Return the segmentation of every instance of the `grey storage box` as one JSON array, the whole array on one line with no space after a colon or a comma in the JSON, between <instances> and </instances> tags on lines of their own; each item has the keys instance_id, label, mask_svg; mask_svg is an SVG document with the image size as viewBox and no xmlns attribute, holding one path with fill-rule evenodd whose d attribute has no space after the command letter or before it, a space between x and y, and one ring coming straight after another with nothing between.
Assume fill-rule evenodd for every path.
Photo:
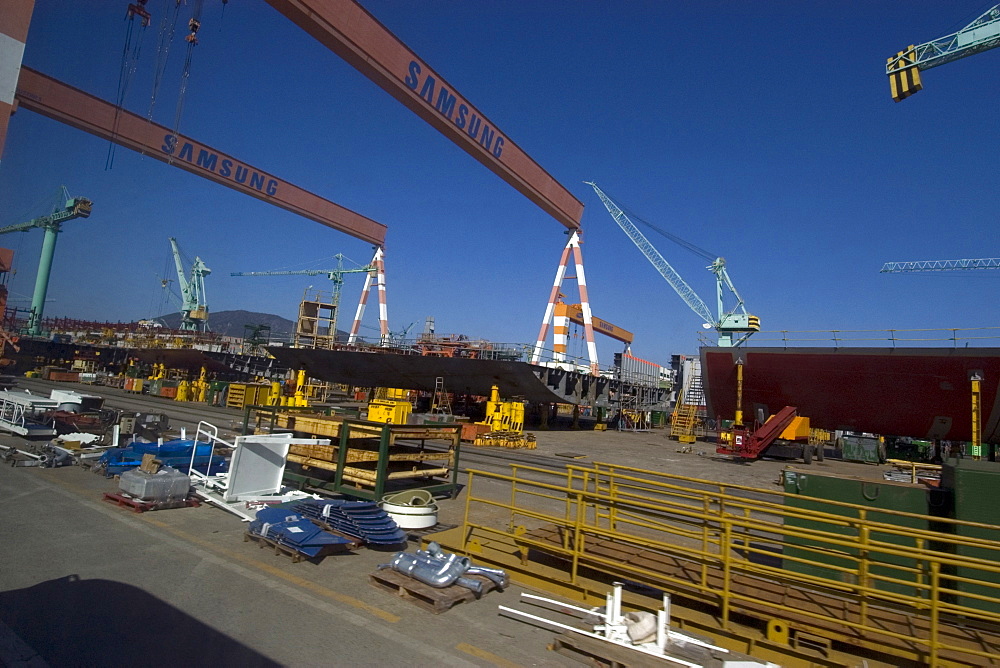
<instances>
[{"instance_id":1,"label":"grey storage box","mask_svg":"<svg viewBox=\"0 0 1000 668\"><path fill-rule=\"evenodd\" d=\"M157 473L151 474L136 469L124 472L120 475L119 487L121 491L132 497L146 501L155 502L182 500L186 499L191 485L190 477L171 467L162 467Z\"/></svg>"}]
</instances>

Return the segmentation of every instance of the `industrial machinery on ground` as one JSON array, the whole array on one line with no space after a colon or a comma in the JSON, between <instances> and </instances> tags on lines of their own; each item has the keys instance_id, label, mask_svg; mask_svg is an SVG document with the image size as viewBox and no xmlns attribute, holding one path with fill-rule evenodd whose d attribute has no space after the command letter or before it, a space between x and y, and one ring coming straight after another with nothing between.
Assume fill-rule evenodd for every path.
<instances>
[{"instance_id":1,"label":"industrial machinery on ground","mask_svg":"<svg viewBox=\"0 0 1000 668\"><path fill-rule=\"evenodd\" d=\"M171 237L169 239L175 264L178 281L181 292L181 319L180 330L208 332L208 318L209 314L205 290L204 277L210 274L211 270L204 264L200 257L196 256L190 270L190 277L186 277L176 239Z\"/></svg>"},{"instance_id":2,"label":"industrial machinery on ground","mask_svg":"<svg viewBox=\"0 0 1000 668\"><path fill-rule=\"evenodd\" d=\"M534 434L524 432L525 405L523 400L501 400L498 386L492 386L490 398L486 405L486 414L484 420L475 424L489 427L489 432L476 434L473 444L477 446L497 446L511 448L520 448L535 449L537 445Z\"/></svg>"},{"instance_id":3,"label":"industrial machinery on ground","mask_svg":"<svg viewBox=\"0 0 1000 668\"><path fill-rule=\"evenodd\" d=\"M1000 46L1000 4L993 6L969 24L955 33L915 46L911 45L894 56L887 58L886 73L889 77L893 101L898 102L923 89L919 72Z\"/></svg>"},{"instance_id":4,"label":"industrial machinery on ground","mask_svg":"<svg viewBox=\"0 0 1000 668\"><path fill-rule=\"evenodd\" d=\"M51 214L35 218L29 221L0 228L0 234L26 231L36 228L44 228L44 236L33 295L31 308L26 334L33 336L41 335L41 325L56 242L62 223L73 219L89 217L92 209L92 201L82 197L71 197L66 187L62 185L61 192L62 206L56 208Z\"/></svg>"},{"instance_id":5,"label":"industrial machinery on ground","mask_svg":"<svg viewBox=\"0 0 1000 668\"><path fill-rule=\"evenodd\" d=\"M691 309L703 319L707 327L714 328L718 333L718 347L738 346L760 328L759 317L747 313L742 299L727 273L725 259L709 253L691 244L659 230L663 234L674 241L711 262L707 268L716 276L717 315L713 315L710 309L704 302L639 230L622 208L613 201L593 182L585 182L593 188L615 221ZM727 290L735 299L735 304L727 310L724 305L724 295Z\"/></svg>"},{"instance_id":6,"label":"industrial machinery on ground","mask_svg":"<svg viewBox=\"0 0 1000 668\"><path fill-rule=\"evenodd\" d=\"M368 406L367 420L374 422L379 422L387 424L407 424L412 410L412 403L409 398L409 391L405 389L380 387L375 389L375 396Z\"/></svg>"},{"instance_id":7,"label":"industrial machinery on ground","mask_svg":"<svg viewBox=\"0 0 1000 668\"><path fill-rule=\"evenodd\" d=\"M739 358L736 363L737 390L736 409L733 422L729 429L719 429L716 453L732 456L742 460L754 460L766 455L782 458L801 458L808 464L812 462L814 446L809 442L810 430L809 418L800 416L796 407L786 406L765 420L763 415L759 416L752 427L747 427L743 421L742 401L743 385L743 361ZM822 445L815 448L817 459L822 461L824 454Z\"/></svg>"}]
</instances>

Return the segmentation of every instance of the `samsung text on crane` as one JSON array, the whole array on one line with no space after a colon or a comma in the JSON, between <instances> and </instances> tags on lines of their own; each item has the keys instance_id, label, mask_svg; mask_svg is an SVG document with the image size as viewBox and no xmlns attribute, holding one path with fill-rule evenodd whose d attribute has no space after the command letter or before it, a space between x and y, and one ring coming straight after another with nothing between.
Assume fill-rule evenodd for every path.
<instances>
[{"instance_id":1,"label":"samsung text on crane","mask_svg":"<svg viewBox=\"0 0 1000 668\"><path fill-rule=\"evenodd\" d=\"M177 158L217 174L234 182L257 190L271 196L276 195L279 181L228 158L219 159L219 155L199 147L197 157L193 156L195 147L192 143L184 141L176 155ZM161 149L166 155L173 156L177 150L178 138L172 134L166 134Z\"/></svg>"},{"instance_id":2,"label":"samsung text on crane","mask_svg":"<svg viewBox=\"0 0 1000 668\"><path fill-rule=\"evenodd\" d=\"M501 157L505 140L496 129L492 128L465 104L458 104L456 110L456 96L443 86L438 84L435 78L428 75L421 80L421 65L415 61L410 61L407 74L403 81L412 91L418 91L419 96L432 106L443 116L497 158Z\"/></svg>"}]
</instances>

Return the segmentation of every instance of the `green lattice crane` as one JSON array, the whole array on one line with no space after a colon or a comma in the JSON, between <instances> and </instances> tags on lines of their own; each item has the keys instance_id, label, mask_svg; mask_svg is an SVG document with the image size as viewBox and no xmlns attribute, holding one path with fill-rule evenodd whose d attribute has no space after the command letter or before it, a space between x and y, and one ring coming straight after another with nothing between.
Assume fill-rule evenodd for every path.
<instances>
[{"instance_id":1,"label":"green lattice crane","mask_svg":"<svg viewBox=\"0 0 1000 668\"><path fill-rule=\"evenodd\" d=\"M723 347L739 346L761 328L759 318L747 312L742 298L737 291L727 272L725 259L714 255L646 223L680 245L711 262L707 268L716 276L717 314L713 314L711 310L694 290L678 273L635 225L627 214L593 182L585 182L592 187L615 221L681 298L704 322L706 328L715 329L718 334L718 346ZM731 295L730 299L735 299L735 305L730 308L725 308L724 299L725 294Z\"/></svg>"},{"instance_id":2,"label":"green lattice crane","mask_svg":"<svg viewBox=\"0 0 1000 668\"><path fill-rule=\"evenodd\" d=\"M287 270L251 272L232 272L230 276L289 276L294 275L317 276L325 275L332 282L332 316L330 320L331 334L336 337L336 324L339 313L339 303L345 274L356 273L367 273L376 269L375 265L371 264L352 269L345 269L343 264L344 256L338 253L334 257L337 261L337 267L333 269Z\"/></svg>"},{"instance_id":3,"label":"green lattice crane","mask_svg":"<svg viewBox=\"0 0 1000 668\"><path fill-rule=\"evenodd\" d=\"M916 46L912 46L887 59L886 72L890 81L892 97L897 103L923 88L919 72L1000 46L1000 3L987 10L968 25L956 32Z\"/></svg>"}]
</instances>

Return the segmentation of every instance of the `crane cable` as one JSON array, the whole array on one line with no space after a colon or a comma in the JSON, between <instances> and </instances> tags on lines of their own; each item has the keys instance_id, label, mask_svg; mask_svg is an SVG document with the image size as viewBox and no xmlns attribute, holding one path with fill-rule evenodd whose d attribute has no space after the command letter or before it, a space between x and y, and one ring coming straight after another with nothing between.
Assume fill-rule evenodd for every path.
<instances>
[{"instance_id":1,"label":"crane cable","mask_svg":"<svg viewBox=\"0 0 1000 668\"><path fill-rule=\"evenodd\" d=\"M148 0L138 0L138 4L129 3L125 17L126 25L126 32L122 55L115 111L105 169L110 170L113 165L116 144L115 139L118 135L121 113L130 83L136 70L143 36L145 35L145 28L149 25L150 17L144 6ZM135 24L138 17L140 25L138 37L133 41L135 34Z\"/></svg>"},{"instance_id":2,"label":"crane cable","mask_svg":"<svg viewBox=\"0 0 1000 668\"><path fill-rule=\"evenodd\" d=\"M685 249L711 262L719 256L664 230L640 217L621 203L617 198L605 190L605 194L634 222L638 222Z\"/></svg>"},{"instance_id":3,"label":"crane cable","mask_svg":"<svg viewBox=\"0 0 1000 668\"><path fill-rule=\"evenodd\" d=\"M173 12L165 11L160 26L158 40L156 66L154 72L153 87L147 117L148 122L152 122L154 109L158 93L168 61L170 48L175 32L182 0L174 0ZM165 0L168 7L170 0Z\"/></svg>"},{"instance_id":4,"label":"crane cable","mask_svg":"<svg viewBox=\"0 0 1000 668\"><path fill-rule=\"evenodd\" d=\"M186 95L187 84L189 79L193 55L194 48L198 43L197 34L201 24L200 22L203 0L195 0L192 18L189 20L188 25L190 32L185 38L188 44L186 56L181 78L180 88L173 129L175 137L177 135Z\"/></svg>"}]
</instances>

